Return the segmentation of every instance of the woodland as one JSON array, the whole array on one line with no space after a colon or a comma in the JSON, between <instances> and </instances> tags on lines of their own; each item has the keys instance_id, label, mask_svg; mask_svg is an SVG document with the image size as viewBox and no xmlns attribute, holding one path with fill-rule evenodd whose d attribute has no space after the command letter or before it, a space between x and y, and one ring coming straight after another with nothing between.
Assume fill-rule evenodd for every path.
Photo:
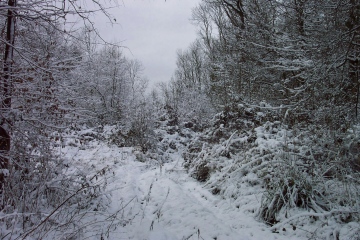
<instances>
[{"instance_id":1,"label":"woodland","mask_svg":"<svg viewBox=\"0 0 360 240\"><path fill-rule=\"evenodd\" d=\"M192 21L198 28L198 38L186 49L177 51L176 69L171 80L150 89L140 61L128 58L117 44L104 42L94 25L93 13L101 13L114 21L107 11L108 7L117 5L116 1L85 0L9 0L0 2L0 69L0 239L120 239L119 235L111 237L110 232L130 226L141 214L128 211L137 198L125 200L112 212L105 210L115 202L107 190L111 177L116 175L115 166L88 159L81 162L69 157L70 149L89 151L95 143L113 147L134 154L134 161L163 171L167 163L175 165L213 197L234 203L234 209L242 209L241 199L257 199L259 203L248 213L273 234L284 235L291 233L292 239L360 239L360 127L359 123L360 65L360 2L356 0L203 0L192 12ZM232 238L203 237L206 230L184 236L152 239L236 239ZM154 214L157 220L151 222L150 230L160 221L163 204ZM81 27L68 27L73 18L79 19ZM152 184L143 202L150 204ZM86 235L89 228L93 228L93 236ZM169 188L165 200L174 191ZM110 159L116 163L125 159Z\"/></svg>"}]
</instances>

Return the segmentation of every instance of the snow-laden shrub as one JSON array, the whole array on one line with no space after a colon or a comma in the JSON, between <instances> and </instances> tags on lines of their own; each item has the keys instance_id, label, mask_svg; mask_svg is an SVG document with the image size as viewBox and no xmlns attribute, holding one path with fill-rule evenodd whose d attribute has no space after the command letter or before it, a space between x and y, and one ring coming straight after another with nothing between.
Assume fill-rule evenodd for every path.
<instances>
[{"instance_id":1,"label":"snow-laden shrub","mask_svg":"<svg viewBox=\"0 0 360 240\"><path fill-rule=\"evenodd\" d=\"M111 169L108 167L97 169L89 162L78 162L73 159L64 158L57 154L65 150L76 153L84 146L90 150L95 140L84 140L85 133L96 132L91 130L78 131L70 130L60 133L53 133L51 137L53 142L51 146L42 144L35 145L31 142L25 145L15 137L13 142L18 152L11 155L12 167L7 178L0 195L0 239L79 239L91 228L95 235L100 236L99 229L103 230L118 224L121 219L116 220L116 214L111 216L105 212L109 201L105 190Z\"/></svg>"},{"instance_id":2,"label":"snow-laden shrub","mask_svg":"<svg viewBox=\"0 0 360 240\"><path fill-rule=\"evenodd\" d=\"M345 211L354 213L359 210L359 184L356 180L357 173L353 168L344 149L347 149L348 138L347 134L343 134L345 140L340 143L334 140L334 135L320 129L315 129L311 127L307 130L298 131L292 130L288 132L283 144L274 154L266 170L267 174L264 178L266 190L263 196L262 202L259 212L259 217L268 223L272 225L282 221L290 216L289 211L292 209L299 208L314 213L321 213L341 208ZM335 139L340 137L338 133ZM354 135L351 139L357 138Z\"/></svg>"},{"instance_id":3,"label":"snow-laden shrub","mask_svg":"<svg viewBox=\"0 0 360 240\"><path fill-rule=\"evenodd\" d=\"M272 225L276 232L282 224L298 224L297 219L306 214L306 219L302 219L301 225L309 225L313 221L323 220L336 222L341 226L355 222L359 222L360 193L359 184L359 172L356 167L359 156L359 132L357 127L353 127L347 130L330 131L315 125L294 124L291 128L277 120L276 113L270 118L271 110L259 112L253 108L240 107L233 111L223 112L215 116L211 127L207 128L202 135L192 141L184 154L185 166L193 177L204 182L204 186L209 189L212 193L221 195L232 200L237 207L245 202L261 200L257 206L256 215L258 219ZM325 233L318 232L316 237L322 237Z\"/></svg>"},{"instance_id":4,"label":"snow-laden shrub","mask_svg":"<svg viewBox=\"0 0 360 240\"><path fill-rule=\"evenodd\" d=\"M232 169L227 173L231 173L236 167L248 164L254 160L254 165L261 164L261 157L257 159L255 157L267 150L261 145L257 150L253 149L251 153L246 151L251 149L256 143L257 138L255 129L263 124L268 129L272 124L276 133L279 131L276 126L280 125L279 120L272 123L267 121L279 118L275 115L270 115L267 109L268 105L263 102L264 109L258 108L248 107L242 104L228 106L220 113L215 115L211 122L211 126L206 129L202 135L195 139L189 144L188 149L183 155L185 162L185 167L189 169L190 174L195 178L202 181L208 180L213 172L218 172L232 164ZM214 184L213 188L219 190L219 187ZM265 159L269 158L266 155ZM242 169L246 172L245 168ZM273 141L271 144L275 144Z\"/></svg>"},{"instance_id":5,"label":"snow-laden shrub","mask_svg":"<svg viewBox=\"0 0 360 240\"><path fill-rule=\"evenodd\" d=\"M151 126L139 121L134 121L130 127L124 126L119 126L115 127L108 139L110 143L114 144L120 147L131 147L138 146L144 153L151 149L155 147L157 141L155 137L155 134Z\"/></svg>"},{"instance_id":6,"label":"snow-laden shrub","mask_svg":"<svg viewBox=\"0 0 360 240\"><path fill-rule=\"evenodd\" d=\"M325 196L323 194L325 190L322 177L317 170L318 168L314 163L310 164L304 164L297 155L283 152L278 152L274 157L267 169L268 175L264 176L266 191L263 196L263 201L259 213L260 218L264 220L269 224L273 225L279 221L277 217L280 212L284 209L298 208L302 208L307 210L322 211L328 210L328 203Z\"/></svg>"}]
</instances>

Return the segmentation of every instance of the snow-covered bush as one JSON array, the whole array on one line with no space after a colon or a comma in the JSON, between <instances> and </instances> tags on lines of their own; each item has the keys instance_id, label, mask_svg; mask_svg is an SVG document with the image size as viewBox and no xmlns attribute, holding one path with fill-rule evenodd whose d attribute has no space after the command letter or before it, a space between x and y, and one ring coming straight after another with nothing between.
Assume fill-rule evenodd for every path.
<instances>
[{"instance_id":1,"label":"snow-covered bush","mask_svg":"<svg viewBox=\"0 0 360 240\"><path fill-rule=\"evenodd\" d=\"M185 167L187 167L193 176L200 176L204 182L210 175L204 175L205 173L209 173L214 170L218 170L223 167L220 163L225 163L231 161L235 158L239 161L245 157L242 154L240 157L239 153L244 152L252 146L256 139L256 133L253 129L263 123L267 122L268 118L272 119L275 117L265 113L268 111L262 111L258 108L245 107L243 104L239 104L226 107L225 110L215 116L212 120L210 125L199 137L195 139L189 144L188 149L183 155L185 162ZM203 171L203 175L199 173Z\"/></svg>"},{"instance_id":2,"label":"snow-covered bush","mask_svg":"<svg viewBox=\"0 0 360 240\"><path fill-rule=\"evenodd\" d=\"M89 135L100 136L96 131L90 129L74 130L68 129L62 132L54 132L47 138L40 135L29 136L27 144L20 138L24 135L14 135L13 140L14 147L19 151L10 158L13 164L5 183L1 191L0 208L0 238L5 239L27 238L40 239L50 238L55 239L79 239L91 227L94 231L103 230L110 226L118 224L120 218L116 221L106 214L106 210L109 200L106 192L106 188L111 169L110 167L97 168L89 162L78 162L68 156L63 156L64 152L76 153L86 148L88 152L94 143L99 141L95 138L88 139ZM53 144L45 144L40 141L48 141L50 138ZM100 229L95 218L102 222ZM101 232L93 234L100 236Z\"/></svg>"},{"instance_id":3,"label":"snow-covered bush","mask_svg":"<svg viewBox=\"0 0 360 240\"><path fill-rule=\"evenodd\" d=\"M141 151L145 153L147 151L155 148L157 141L154 130L155 126L155 113L149 104L145 102L140 102L129 114L126 118L118 121L117 125L113 128L111 133L108 139L110 143L115 144L120 147L137 147L141 148Z\"/></svg>"},{"instance_id":4,"label":"snow-covered bush","mask_svg":"<svg viewBox=\"0 0 360 240\"><path fill-rule=\"evenodd\" d=\"M219 194L241 204L241 198L253 195L262 198L257 207L256 215L258 219L272 225L276 232L283 223L291 224L295 227L299 222L295 221L304 214L308 217L306 221L301 221L302 225L308 225L312 220L327 219L332 219L341 225L359 221L359 175L356 165L358 158L358 127L355 126L348 130L335 133L314 125L293 124L291 128L280 121L276 111L254 108L240 105L216 115L211 126L189 144L183 155L185 161L185 165L191 176L200 181L214 194ZM252 189L250 193L245 190L250 188ZM293 222L287 220L293 218Z\"/></svg>"},{"instance_id":5,"label":"snow-covered bush","mask_svg":"<svg viewBox=\"0 0 360 240\"><path fill-rule=\"evenodd\" d=\"M325 189L323 183L321 174L314 172L319 168L312 164L310 170L308 165L304 165L297 155L293 155L289 153L280 153L275 156L275 157L266 170L266 175L262 176L265 182L266 190L263 196L263 201L260 209L259 216L269 224L274 224L278 222L277 215L283 210L299 207L308 210L312 209L315 211L324 211L328 210L326 199L323 195Z\"/></svg>"}]
</instances>

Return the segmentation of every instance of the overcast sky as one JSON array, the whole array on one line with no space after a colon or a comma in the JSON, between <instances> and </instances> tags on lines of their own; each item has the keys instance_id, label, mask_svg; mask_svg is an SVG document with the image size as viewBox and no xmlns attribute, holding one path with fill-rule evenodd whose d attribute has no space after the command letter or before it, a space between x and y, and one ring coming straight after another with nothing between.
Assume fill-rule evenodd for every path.
<instances>
[{"instance_id":1,"label":"overcast sky","mask_svg":"<svg viewBox=\"0 0 360 240\"><path fill-rule=\"evenodd\" d=\"M148 77L152 86L155 82L169 81L174 72L176 65L176 51L179 49L185 49L196 39L196 27L191 24L191 10L202 0L118 0L120 7L110 11L118 24L111 26L107 20L100 21L96 20L97 27L105 40L115 42L121 42L121 45L128 47L129 50L123 49L127 56L140 60L145 68L144 75Z\"/></svg>"}]
</instances>

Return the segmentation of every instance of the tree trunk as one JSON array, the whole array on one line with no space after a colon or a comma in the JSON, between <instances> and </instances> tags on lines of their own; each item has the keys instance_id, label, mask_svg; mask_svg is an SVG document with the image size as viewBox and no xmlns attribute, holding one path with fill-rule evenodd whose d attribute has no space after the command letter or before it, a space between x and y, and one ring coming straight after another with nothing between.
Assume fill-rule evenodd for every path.
<instances>
[{"instance_id":1,"label":"tree trunk","mask_svg":"<svg viewBox=\"0 0 360 240\"><path fill-rule=\"evenodd\" d=\"M10 126L11 124L8 114L11 108L12 84L11 78L12 76L13 51L13 47L15 38L15 14L16 0L8 0L8 6L9 8L7 14L6 37L6 43L4 57L2 83L2 91L4 99L3 99L1 107L1 117L2 117L0 129L0 169L8 169L8 160L7 156L10 149L10 136L3 126ZM0 188L4 181L4 175L3 170L0 174Z\"/></svg>"},{"instance_id":2,"label":"tree trunk","mask_svg":"<svg viewBox=\"0 0 360 240\"><path fill-rule=\"evenodd\" d=\"M355 108L355 117L357 120L358 114L359 85L360 59L360 4L355 0L350 0L350 7L349 18L345 25L349 28L348 29L351 37L349 49L348 60L349 67L348 71L350 90L347 94L351 94L352 103Z\"/></svg>"},{"instance_id":3,"label":"tree trunk","mask_svg":"<svg viewBox=\"0 0 360 240\"><path fill-rule=\"evenodd\" d=\"M4 97L5 97L2 104L3 110L4 111L9 110L11 107L11 87L12 89L11 77L13 57L13 47L15 36L15 16L14 7L16 7L16 0L9 0L8 3L9 9L7 15L6 38L6 44L4 57L3 76L3 89Z\"/></svg>"}]
</instances>

